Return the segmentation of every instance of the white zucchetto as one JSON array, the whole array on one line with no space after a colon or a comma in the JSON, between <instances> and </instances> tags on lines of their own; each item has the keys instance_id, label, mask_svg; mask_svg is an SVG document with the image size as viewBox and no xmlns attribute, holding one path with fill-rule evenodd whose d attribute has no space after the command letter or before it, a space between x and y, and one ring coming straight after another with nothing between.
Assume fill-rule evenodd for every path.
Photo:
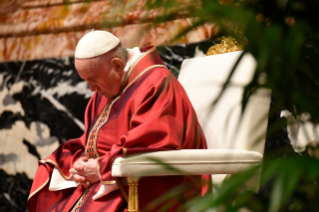
<instances>
[{"instance_id":1,"label":"white zucchetto","mask_svg":"<svg viewBox=\"0 0 319 212\"><path fill-rule=\"evenodd\" d=\"M95 57L103 54L108 52L116 47L120 42L120 40L112 34L106 31L100 31L96 30L98 31L92 31L83 36L78 43L75 50L75 58L80 59L86 59Z\"/></svg>"}]
</instances>

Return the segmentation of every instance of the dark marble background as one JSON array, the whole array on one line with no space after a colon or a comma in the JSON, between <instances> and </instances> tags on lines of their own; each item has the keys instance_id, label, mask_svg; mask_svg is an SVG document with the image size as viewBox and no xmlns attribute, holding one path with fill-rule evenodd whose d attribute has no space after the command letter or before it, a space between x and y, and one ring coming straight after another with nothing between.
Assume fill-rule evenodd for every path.
<instances>
[{"instance_id":1,"label":"dark marble background","mask_svg":"<svg viewBox=\"0 0 319 212\"><path fill-rule=\"evenodd\" d=\"M83 121L84 113L87 102L92 94L85 83L79 78L74 67L74 58L63 58L58 59L50 58L52 59L0 63L0 93L11 89L16 83L23 82L21 89L11 94L7 92L0 106L6 108L0 115L0 139L2 130L10 130L13 125L18 121L23 121L28 129L32 122L41 123L45 124L50 130L50 136L45 138L39 139L34 143L26 139L20 144L26 146L29 153L38 159L43 159L37 148L44 147L51 144L57 140L61 143L73 138L81 136L84 128ZM15 175L10 175L4 170L0 170L0 211L26 211L25 205L32 183L32 179L22 172ZM180 45L169 47L159 47L158 49L163 60L166 66L177 76L181 64L184 59L193 57L195 53L206 52L207 48L212 45L212 42L198 44ZM281 130L275 135L268 135L265 150L267 152L282 146L291 147L284 124ZM0 153L0 165L12 160L16 160L20 156L13 152ZM281 109L274 107L272 101L272 108L277 111L270 119L270 124L281 120L279 116ZM24 113L18 112L10 107L10 105L16 105L20 103ZM41 132L40 127L36 131L40 136ZM37 164L29 164L27 165L37 166ZM5 141L0 140L0 144Z\"/></svg>"}]
</instances>

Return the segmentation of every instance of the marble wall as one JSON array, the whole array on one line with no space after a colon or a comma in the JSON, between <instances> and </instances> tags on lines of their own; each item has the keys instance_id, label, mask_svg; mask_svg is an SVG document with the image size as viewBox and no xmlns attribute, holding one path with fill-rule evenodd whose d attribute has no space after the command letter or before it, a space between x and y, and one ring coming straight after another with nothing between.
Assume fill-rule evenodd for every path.
<instances>
[{"instance_id":1,"label":"marble wall","mask_svg":"<svg viewBox=\"0 0 319 212\"><path fill-rule=\"evenodd\" d=\"M0 154L3 159L0 168L4 169L9 174L13 174L25 172L29 178L33 178L36 168L37 161L46 157L61 143L73 137L79 137L84 130L83 116L86 103L92 94L87 87L86 82L81 81L74 68L73 58L65 58L63 59L52 59L3 63L0 64L0 82L1 86L0 101L2 104L0 111L1 126L0 133Z\"/></svg>"},{"instance_id":2,"label":"marble wall","mask_svg":"<svg viewBox=\"0 0 319 212\"><path fill-rule=\"evenodd\" d=\"M171 46L181 43L190 43L199 42L217 35L217 26L211 22L195 28L177 39L174 38L184 30L192 27L197 18L191 18L186 9L196 6L196 1L182 1L180 7L170 9L169 11L162 7L148 7L145 0L127 0L123 1L103 0L88 1L84 0L12 0L10 1L0 1L0 61L30 60L59 57L72 56L77 43L82 36L93 29L99 29L106 30L119 37L123 44L128 47L138 46L142 48L151 45L167 45ZM170 18L164 22L160 19L165 14Z\"/></svg>"}]
</instances>

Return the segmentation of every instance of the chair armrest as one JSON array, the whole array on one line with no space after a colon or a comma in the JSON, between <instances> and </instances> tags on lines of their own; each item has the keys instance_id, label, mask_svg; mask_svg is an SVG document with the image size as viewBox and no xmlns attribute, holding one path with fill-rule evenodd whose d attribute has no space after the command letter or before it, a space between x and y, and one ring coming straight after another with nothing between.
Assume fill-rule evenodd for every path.
<instances>
[{"instance_id":1,"label":"chair armrest","mask_svg":"<svg viewBox=\"0 0 319 212\"><path fill-rule=\"evenodd\" d=\"M183 175L226 174L233 174L249 168L262 162L263 155L257 152L244 150L224 149L186 149L184 150L176 150L145 153L131 155L123 157L119 157L115 159L112 165L112 176L115 177L142 176L155 176L178 175ZM156 161L161 161L169 166L166 166Z\"/></svg>"}]
</instances>

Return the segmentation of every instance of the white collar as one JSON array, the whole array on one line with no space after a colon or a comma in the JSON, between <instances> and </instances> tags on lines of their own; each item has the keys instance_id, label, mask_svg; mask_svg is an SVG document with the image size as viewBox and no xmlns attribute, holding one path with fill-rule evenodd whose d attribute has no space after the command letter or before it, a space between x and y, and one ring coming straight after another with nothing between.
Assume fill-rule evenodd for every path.
<instances>
[{"instance_id":1,"label":"white collar","mask_svg":"<svg viewBox=\"0 0 319 212\"><path fill-rule=\"evenodd\" d=\"M130 55L132 52L133 56L127 61L125 68L124 67L124 72L127 72L131 67L137 60L140 56L144 54L145 53L142 53L138 47L135 47L131 49L127 49L127 50L129 53Z\"/></svg>"}]
</instances>

